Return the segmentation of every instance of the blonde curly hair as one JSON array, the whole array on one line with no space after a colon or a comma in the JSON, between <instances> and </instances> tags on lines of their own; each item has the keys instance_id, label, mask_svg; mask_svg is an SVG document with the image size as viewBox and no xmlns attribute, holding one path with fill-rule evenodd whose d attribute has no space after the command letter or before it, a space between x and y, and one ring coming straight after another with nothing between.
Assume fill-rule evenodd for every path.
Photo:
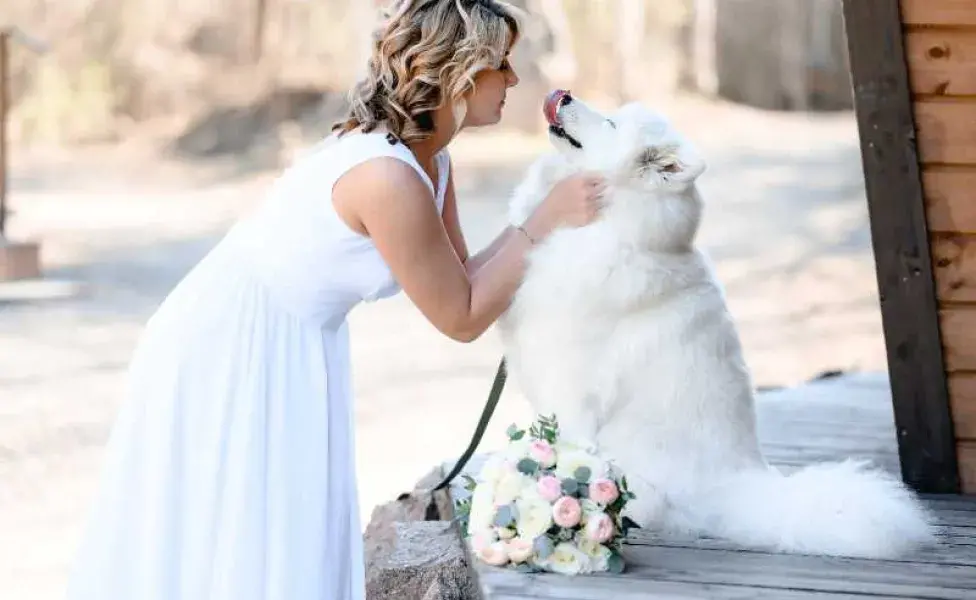
<instances>
[{"instance_id":1,"label":"blonde curly hair","mask_svg":"<svg viewBox=\"0 0 976 600\"><path fill-rule=\"evenodd\" d=\"M342 134L357 128L369 132L385 124L391 133L405 143L420 141L432 135L434 129L433 112L450 101L458 127L464 111L463 97L475 86L474 76L483 69L503 69L508 67L507 54L522 34L515 7L500 0L395 0L385 14L385 20L375 35L366 75L350 92L348 115L332 127Z\"/></svg>"}]
</instances>

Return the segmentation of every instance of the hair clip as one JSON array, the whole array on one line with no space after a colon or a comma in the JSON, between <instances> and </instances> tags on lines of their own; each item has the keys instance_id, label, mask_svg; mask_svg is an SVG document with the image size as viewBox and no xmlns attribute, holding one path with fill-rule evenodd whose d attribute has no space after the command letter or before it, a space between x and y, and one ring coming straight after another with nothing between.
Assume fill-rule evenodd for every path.
<instances>
[{"instance_id":1,"label":"hair clip","mask_svg":"<svg viewBox=\"0 0 976 600\"><path fill-rule=\"evenodd\" d=\"M392 146L392 145L396 145L401 141L391 132L386 135L386 139L388 143Z\"/></svg>"}]
</instances>

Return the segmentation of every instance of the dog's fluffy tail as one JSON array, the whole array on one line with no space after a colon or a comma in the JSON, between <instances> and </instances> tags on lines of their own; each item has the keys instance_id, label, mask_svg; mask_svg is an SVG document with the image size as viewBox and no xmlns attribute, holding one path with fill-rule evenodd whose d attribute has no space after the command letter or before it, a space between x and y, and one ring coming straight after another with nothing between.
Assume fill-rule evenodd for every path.
<instances>
[{"instance_id":1,"label":"dog's fluffy tail","mask_svg":"<svg viewBox=\"0 0 976 600\"><path fill-rule=\"evenodd\" d=\"M932 517L911 491L898 480L885 472L870 468L865 462L847 461L808 466L790 474L784 474L774 468L758 469L733 476L696 508L696 521L707 524L708 533L747 547L757 547L783 552L873 558L893 558L935 540L936 530Z\"/></svg>"}]
</instances>

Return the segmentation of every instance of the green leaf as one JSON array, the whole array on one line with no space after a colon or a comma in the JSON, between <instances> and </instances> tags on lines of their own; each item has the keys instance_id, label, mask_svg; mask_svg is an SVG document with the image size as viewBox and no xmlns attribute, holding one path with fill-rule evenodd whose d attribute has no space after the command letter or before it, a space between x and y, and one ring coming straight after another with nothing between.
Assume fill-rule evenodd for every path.
<instances>
[{"instance_id":1,"label":"green leaf","mask_svg":"<svg viewBox=\"0 0 976 600\"><path fill-rule=\"evenodd\" d=\"M588 483L590 479L591 475L591 470L585 466L581 466L575 470L574 475L575 479L581 483Z\"/></svg>"},{"instance_id":2,"label":"green leaf","mask_svg":"<svg viewBox=\"0 0 976 600\"><path fill-rule=\"evenodd\" d=\"M608 560L608 566L610 572L616 574L620 574L624 572L625 568L625 562L621 555L615 552L613 552Z\"/></svg>"},{"instance_id":3,"label":"green leaf","mask_svg":"<svg viewBox=\"0 0 976 600\"><path fill-rule=\"evenodd\" d=\"M531 476L537 473L539 469L539 464L535 461L528 458L524 458L517 463L517 469L523 474Z\"/></svg>"},{"instance_id":4,"label":"green leaf","mask_svg":"<svg viewBox=\"0 0 976 600\"><path fill-rule=\"evenodd\" d=\"M525 562L513 566L513 570L522 573L528 574L537 573L541 571L541 569L529 563Z\"/></svg>"},{"instance_id":5,"label":"green leaf","mask_svg":"<svg viewBox=\"0 0 976 600\"><path fill-rule=\"evenodd\" d=\"M578 497L582 499L589 498L589 485L584 483L579 485L578 490Z\"/></svg>"},{"instance_id":6,"label":"green leaf","mask_svg":"<svg viewBox=\"0 0 976 600\"><path fill-rule=\"evenodd\" d=\"M546 559L554 552L555 546L552 540L547 535L543 535L536 538L533 542L533 548L537 556L541 559Z\"/></svg>"},{"instance_id":7,"label":"green leaf","mask_svg":"<svg viewBox=\"0 0 976 600\"><path fill-rule=\"evenodd\" d=\"M577 494L579 486L576 480L570 478L566 478L562 480L562 490L566 495L573 496Z\"/></svg>"},{"instance_id":8,"label":"green leaf","mask_svg":"<svg viewBox=\"0 0 976 600\"><path fill-rule=\"evenodd\" d=\"M641 529L640 525L628 516L624 516L621 520L621 526L623 534L626 536L628 531L631 529Z\"/></svg>"},{"instance_id":9,"label":"green leaf","mask_svg":"<svg viewBox=\"0 0 976 600\"><path fill-rule=\"evenodd\" d=\"M511 424L506 431L508 437L510 441L517 441L522 439L525 435L525 431L519 428L515 424Z\"/></svg>"},{"instance_id":10,"label":"green leaf","mask_svg":"<svg viewBox=\"0 0 976 600\"><path fill-rule=\"evenodd\" d=\"M621 488L624 492L628 490L628 485L626 476L621 477Z\"/></svg>"},{"instance_id":11,"label":"green leaf","mask_svg":"<svg viewBox=\"0 0 976 600\"><path fill-rule=\"evenodd\" d=\"M514 524L515 522L514 507L510 505L506 505L498 508L495 516L494 523L495 526L504 528Z\"/></svg>"}]
</instances>

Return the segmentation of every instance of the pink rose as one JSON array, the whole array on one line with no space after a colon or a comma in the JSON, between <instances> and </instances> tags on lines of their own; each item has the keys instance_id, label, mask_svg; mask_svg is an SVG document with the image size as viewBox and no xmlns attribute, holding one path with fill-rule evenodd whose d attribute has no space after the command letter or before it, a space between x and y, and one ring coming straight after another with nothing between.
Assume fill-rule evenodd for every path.
<instances>
[{"instance_id":1,"label":"pink rose","mask_svg":"<svg viewBox=\"0 0 976 600\"><path fill-rule=\"evenodd\" d=\"M481 548L477 553L478 558L487 564L494 566L501 566L505 565L510 561L505 543L498 541L490 544Z\"/></svg>"},{"instance_id":2,"label":"pink rose","mask_svg":"<svg viewBox=\"0 0 976 600\"><path fill-rule=\"evenodd\" d=\"M560 480L554 476L548 475L539 479L537 483L537 489L542 498L551 503L556 501L562 494L562 488Z\"/></svg>"},{"instance_id":3,"label":"pink rose","mask_svg":"<svg viewBox=\"0 0 976 600\"><path fill-rule=\"evenodd\" d=\"M496 541L495 536L489 531L481 531L483 532L474 533L470 538L470 542L472 549L475 553L479 553L480 551Z\"/></svg>"},{"instance_id":4,"label":"pink rose","mask_svg":"<svg viewBox=\"0 0 976 600\"><path fill-rule=\"evenodd\" d=\"M576 526L580 522L582 515L582 508L579 502L574 498L568 496L564 496L555 502L553 509L553 521L559 526L568 528Z\"/></svg>"},{"instance_id":5,"label":"pink rose","mask_svg":"<svg viewBox=\"0 0 976 600\"><path fill-rule=\"evenodd\" d=\"M619 496L619 491L615 483L611 480L604 478L600 478L591 482L589 488L589 497L592 501L605 506L614 502Z\"/></svg>"},{"instance_id":6,"label":"pink rose","mask_svg":"<svg viewBox=\"0 0 976 600\"><path fill-rule=\"evenodd\" d=\"M534 440L530 445L528 454L530 458L539 464L542 468L548 468L554 465L556 461L555 451L547 441L543 440Z\"/></svg>"},{"instance_id":7,"label":"pink rose","mask_svg":"<svg viewBox=\"0 0 976 600\"><path fill-rule=\"evenodd\" d=\"M604 543L610 540L614 534L614 525L608 515L600 513L588 517L583 533L587 539L600 543Z\"/></svg>"},{"instance_id":8,"label":"pink rose","mask_svg":"<svg viewBox=\"0 0 976 600\"><path fill-rule=\"evenodd\" d=\"M534 553L533 544L525 540L519 538L515 538L506 542L506 550L509 558L512 563L517 564L525 562L531 558Z\"/></svg>"}]
</instances>

